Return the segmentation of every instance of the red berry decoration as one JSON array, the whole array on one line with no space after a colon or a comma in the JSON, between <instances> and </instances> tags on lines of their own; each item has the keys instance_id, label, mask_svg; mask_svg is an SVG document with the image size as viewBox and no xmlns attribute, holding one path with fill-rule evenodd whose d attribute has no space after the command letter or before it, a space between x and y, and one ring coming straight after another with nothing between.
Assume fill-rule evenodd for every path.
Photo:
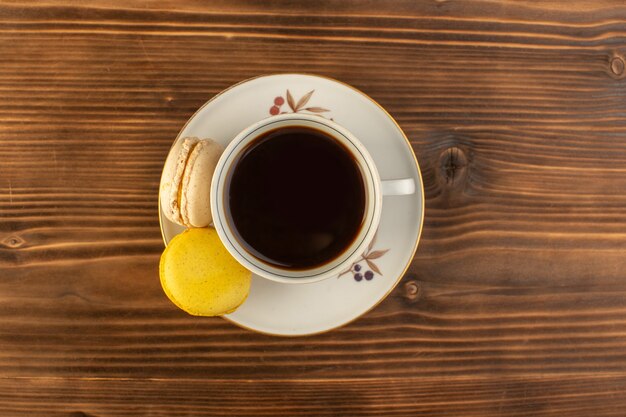
<instances>
[{"instance_id":1,"label":"red berry decoration","mask_svg":"<svg viewBox=\"0 0 626 417\"><path fill-rule=\"evenodd\" d=\"M279 112L280 111L279 107L275 106L272 106L269 111L271 115L277 115Z\"/></svg>"},{"instance_id":2,"label":"red berry decoration","mask_svg":"<svg viewBox=\"0 0 626 417\"><path fill-rule=\"evenodd\" d=\"M284 104L284 98L280 96L278 96L274 99L274 103L276 106L280 106Z\"/></svg>"}]
</instances>

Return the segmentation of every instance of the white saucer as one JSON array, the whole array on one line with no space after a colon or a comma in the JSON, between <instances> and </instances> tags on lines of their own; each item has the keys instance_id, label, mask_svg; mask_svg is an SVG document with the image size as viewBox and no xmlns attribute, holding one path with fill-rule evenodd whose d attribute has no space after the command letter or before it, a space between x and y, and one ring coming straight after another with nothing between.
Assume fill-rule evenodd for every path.
<instances>
[{"instance_id":1,"label":"white saucer","mask_svg":"<svg viewBox=\"0 0 626 417\"><path fill-rule=\"evenodd\" d=\"M293 112L292 106L302 113L315 113L332 119L349 130L367 147L377 166L381 179L413 178L418 186L415 194L406 196L390 196L384 198L381 222L367 260L358 263L362 279L358 282L355 270L317 283L295 285L277 283L254 275L249 296L242 306L225 318L247 329L274 335L293 336L313 334L330 330L351 322L377 305L390 293L403 276L414 255L422 228L424 213L424 193L422 180L417 162L407 138L394 120L384 109L365 94L339 81L317 76L301 74L278 74L254 78L235 85L212 98L195 113L180 132L172 148L182 138L189 136L213 139L225 145L238 133L251 124L270 116L276 98L280 112ZM166 243L185 229L167 220L159 208L162 235ZM366 271L373 271L373 278L368 280L363 276Z\"/></svg>"}]
</instances>

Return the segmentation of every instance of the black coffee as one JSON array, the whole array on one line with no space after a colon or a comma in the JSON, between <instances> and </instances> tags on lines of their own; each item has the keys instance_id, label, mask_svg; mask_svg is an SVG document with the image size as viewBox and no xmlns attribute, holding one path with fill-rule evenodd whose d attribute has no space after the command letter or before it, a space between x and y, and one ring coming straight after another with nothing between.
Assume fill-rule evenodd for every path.
<instances>
[{"instance_id":1,"label":"black coffee","mask_svg":"<svg viewBox=\"0 0 626 417\"><path fill-rule=\"evenodd\" d=\"M366 202L364 184L360 169L352 155L342 144L320 131L306 127L287 127L267 132L249 144L235 163L226 185L227 209L231 216L228 220L243 247L258 258L272 265L292 269L306 269L324 264L339 256L354 240L363 222Z\"/></svg>"}]
</instances>

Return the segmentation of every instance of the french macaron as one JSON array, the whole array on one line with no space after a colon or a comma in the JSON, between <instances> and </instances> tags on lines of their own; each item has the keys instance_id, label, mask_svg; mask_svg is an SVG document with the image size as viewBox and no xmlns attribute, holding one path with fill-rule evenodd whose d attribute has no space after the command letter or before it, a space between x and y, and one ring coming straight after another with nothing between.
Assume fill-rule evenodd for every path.
<instances>
[{"instance_id":1,"label":"french macaron","mask_svg":"<svg viewBox=\"0 0 626 417\"><path fill-rule=\"evenodd\" d=\"M160 202L163 212L170 221L189 228L198 228L207 227L212 221L210 205L210 186L214 170L224 149L221 145L210 139L201 139L194 137L187 137L180 142L174 158L170 158L165 165L161 181Z\"/></svg>"}]
</instances>

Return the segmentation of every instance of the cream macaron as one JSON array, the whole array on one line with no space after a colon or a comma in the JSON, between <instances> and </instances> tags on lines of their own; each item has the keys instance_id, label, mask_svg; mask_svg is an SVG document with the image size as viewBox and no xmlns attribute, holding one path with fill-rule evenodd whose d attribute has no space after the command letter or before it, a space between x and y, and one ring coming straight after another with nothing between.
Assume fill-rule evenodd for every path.
<instances>
[{"instance_id":1,"label":"cream macaron","mask_svg":"<svg viewBox=\"0 0 626 417\"><path fill-rule=\"evenodd\" d=\"M165 165L161 181L160 202L163 212L169 220L186 227L207 227L212 221L210 205L210 186L214 170L224 149L221 145L210 139L201 139L194 137L183 138L175 158L171 158Z\"/></svg>"}]
</instances>

